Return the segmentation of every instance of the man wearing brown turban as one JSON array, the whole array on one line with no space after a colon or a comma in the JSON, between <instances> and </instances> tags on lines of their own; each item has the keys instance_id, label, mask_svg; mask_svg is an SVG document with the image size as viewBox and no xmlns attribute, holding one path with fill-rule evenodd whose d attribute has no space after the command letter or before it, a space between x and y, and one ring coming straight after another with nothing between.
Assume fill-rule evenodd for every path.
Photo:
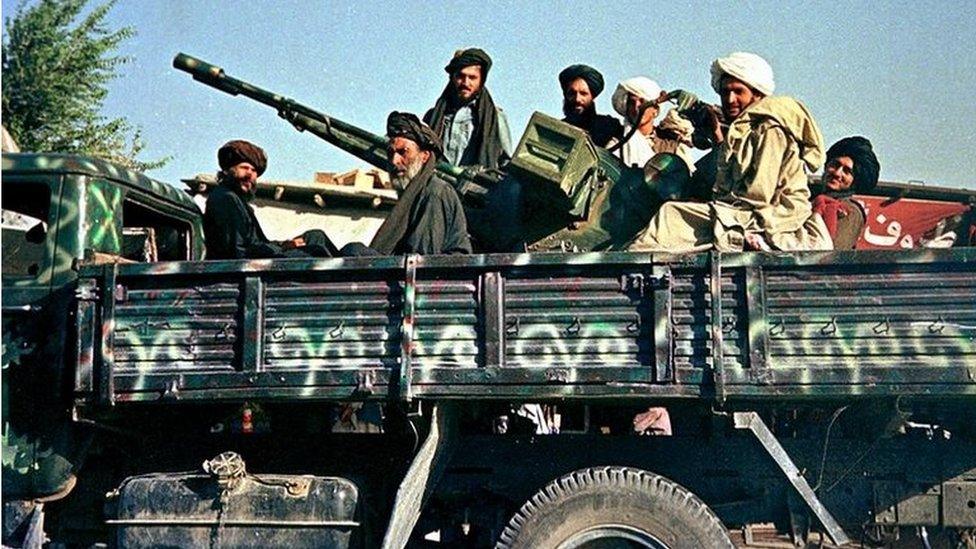
<instances>
[{"instance_id":1,"label":"man wearing brown turban","mask_svg":"<svg viewBox=\"0 0 976 549\"><path fill-rule=\"evenodd\" d=\"M311 230L289 241L277 242L269 240L264 233L249 203L256 191L257 180L264 172L267 166L267 156L261 148L245 140L232 140L223 145L218 152L218 161L221 171L217 173L218 184L209 194L203 219L203 225L208 259L230 259L296 257L329 257L338 255L336 248L321 230Z\"/></svg>"},{"instance_id":2,"label":"man wearing brown turban","mask_svg":"<svg viewBox=\"0 0 976 549\"><path fill-rule=\"evenodd\" d=\"M382 255L419 254L447 254L470 253L472 249L463 208L457 193L449 184L438 177L434 167L442 155L442 144L435 132L412 114L393 111L387 120L388 156L391 166L391 181L399 196L397 203L372 240L370 248Z\"/></svg>"},{"instance_id":3,"label":"man wearing brown turban","mask_svg":"<svg viewBox=\"0 0 976 549\"><path fill-rule=\"evenodd\" d=\"M604 80L602 74L592 67L581 64L574 64L561 71L558 78L563 92L563 111L565 116L564 121L588 132L592 140L597 146L604 147L613 139L621 139L623 135L623 128L619 121L612 116L596 114L595 100L604 89Z\"/></svg>"},{"instance_id":4,"label":"man wearing brown turban","mask_svg":"<svg viewBox=\"0 0 976 549\"><path fill-rule=\"evenodd\" d=\"M440 138L444 149L444 159L450 163L459 166L479 165L488 168L497 168L509 160L512 150L511 139L508 121L503 111L495 105L491 95L485 86L492 61L486 52L476 47L457 51L451 61L444 69L448 74L448 83L433 107L424 116L424 122L429 125Z\"/></svg>"},{"instance_id":5,"label":"man wearing brown turban","mask_svg":"<svg viewBox=\"0 0 976 549\"><path fill-rule=\"evenodd\" d=\"M880 165L869 140L860 136L853 136L842 139L831 146L827 151L824 171L820 184L813 186L813 210L822 216L833 240L835 249L853 249L860 237L866 220L866 215L862 206L852 198L855 193L861 194L869 192L876 186L879 177Z\"/></svg>"}]
</instances>

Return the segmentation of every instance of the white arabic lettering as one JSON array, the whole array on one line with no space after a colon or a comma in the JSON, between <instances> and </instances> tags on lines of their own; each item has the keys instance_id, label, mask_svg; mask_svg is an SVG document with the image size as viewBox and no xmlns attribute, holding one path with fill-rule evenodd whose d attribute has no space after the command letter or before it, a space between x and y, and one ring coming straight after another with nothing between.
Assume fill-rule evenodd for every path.
<instances>
[{"instance_id":1,"label":"white arabic lettering","mask_svg":"<svg viewBox=\"0 0 976 549\"><path fill-rule=\"evenodd\" d=\"M893 247L898 243L901 236L902 227L900 223L896 220L888 224L885 230L888 236L872 233L869 228L865 228L864 237L865 241L875 246L888 247ZM887 219L883 214L879 214L876 219L883 226ZM907 247L911 247L910 243Z\"/></svg>"}]
</instances>

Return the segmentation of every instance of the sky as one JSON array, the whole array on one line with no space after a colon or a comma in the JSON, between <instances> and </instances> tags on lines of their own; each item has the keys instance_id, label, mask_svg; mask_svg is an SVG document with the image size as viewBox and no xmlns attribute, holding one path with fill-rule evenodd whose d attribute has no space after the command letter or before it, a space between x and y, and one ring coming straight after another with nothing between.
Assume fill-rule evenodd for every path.
<instances>
[{"instance_id":1,"label":"sky","mask_svg":"<svg viewBox=\"0 0 976 549\"><path fill-rule=\"evenodd\" d=\"M181 51L222 67L229 74L291 98L347 122L381 134L391 109L421 113L430 108L448 80L443 68L456 49L475 46L485 49L495 60L486 84L497 104L507 112L516 143L533 111L559 115L562 107L557 73L568 64L586 63L602 71L608 87L597 99L598 111L611 114L610 96L617 81L639 75L651 77L667 90L683 88L717 104L718 98L710 88L710 61L734 51L750 51L766 57L774 69L777 94L793 96L805 103L820 125L827 145L847 135L864 135L872 141L882 164L881 179L976 189L976 14L976 2L929 1L871 2L824 1L648 2L500 2L270 1L119 0L108 17L111 27L133 26L139 34L123 44L120 52L133 58L111 84L103 113L111 117L123 116L142 129L145 146L143 161L170 155L173 160L150 176L179 186L179 179L216 170L216 151L227 139L244 138L263 146L270 157L266 180L310 180L316 171L339 172L366 165L308 133L299 133L269 108L242 97L233 97L201 84L171 66L173 57ZM14 13L18 0L2 0L4 18Z\"/></svg>"}]
</instances>

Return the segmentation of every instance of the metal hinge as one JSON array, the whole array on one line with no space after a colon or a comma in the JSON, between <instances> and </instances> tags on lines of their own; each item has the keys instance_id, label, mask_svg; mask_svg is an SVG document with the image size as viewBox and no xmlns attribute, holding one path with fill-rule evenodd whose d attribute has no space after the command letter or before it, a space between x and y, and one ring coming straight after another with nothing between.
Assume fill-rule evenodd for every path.
<instances>
[{"instance_id":1,"label":"metal hinge","mask_svg":"<svg viewBox=\"0 0 976 549\"><path fill-rule=\"evenodd\" d=\"M92 279L80 279L78 282L75 292L75 296L78 300L91 301L97 301L99 298L98 288L96 280Z\"/></svg>"},{"instance_id":2,"label":"metal hinge","mask_svg":"<svg viewBox=\"0 0 976 549\"><path fill-rule=\"evenodd\" d=\"M357 384L355 392L359 394L372 395L374 392L374 378L372 372L366 371L368 372L359 372L356 376Z\"/></svg>"},{"instance_id":3,"label":"metal hinge","mask_svg":"<svg viewBox=\"0 0 976 549\"><path fill-rule=\"evenodd\" d=\"M659 276L655 276L642 273L630 273L622 275L620 281L621 291L625 292L632 291L644 296L647 291L651 291L669 288L671 283L670 274L666 273Z\"/></svg>"}]
</instances>

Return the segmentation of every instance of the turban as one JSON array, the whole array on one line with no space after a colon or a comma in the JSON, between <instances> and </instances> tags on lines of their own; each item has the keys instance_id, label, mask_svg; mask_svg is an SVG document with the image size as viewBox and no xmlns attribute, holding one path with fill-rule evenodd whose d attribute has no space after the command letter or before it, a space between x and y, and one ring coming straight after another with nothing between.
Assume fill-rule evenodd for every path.
<instances>
[{"instance_id":1,"label":"turban","mask_svg":"<svg viewBox=\"0 0 976 549\"><path fill-rule=\"evenodd\" d=\"M756 54L745 52L735 52L726 57L717 59L711 64L711 81L713 89L721 95L721 77L726 74L741 81L753 89L767 96L773 94L775 87L774 75L771 67L766 60Z\"/></svg>"},{"instance_id":2,"label":"turban","mask_svg":"<svg viewBox=\"0 0 976 549\"><path fill-rule=\"evenodd\" d=\"M390 139L397 137L403 137L416 142L421 149L434 152L436 157L442 156L442 146L439 138L430 127L420 121L414 114L394 111L388 116L387 125L387 134Z\"/></svg>"},{"instance_id":3,"label":"turban","mask_svg":"<svg viewBox=\"0 0 976 549\"><path fill-rule=\"evenodd\" d=\"M873 150L871 142L866 138L859 136L854 136L841 139L828 149L826 154L827 160L844 156L851 158L853 162L853 189L857 192L868 192L876 186L879 176L880 164Z\"/></svg>"},{"instance_id":4,"label":"turban","mask_svg":"<svg viewBox=\"0 0 976 549\"><path fill-rule=\"evenodd\" d=\"M267 166L267 157L263 149L254 144L244 140L233 140L224 144L218 151L218 162L221 169L224 170L243 162L248 162L254 167L259 177L263 174Z\"/></svg>"},{"instance_id":5,"label":"turban","mask_svg":"<svg viewBox=\"0 0 976 549\"><path fill-rule=\"evenodd\" d=\"M638 96L643 101L656 101L659 97L662 90L656 82L645 77L635 77L620 82L614 92L611 101L614 109L622 116L627 117L627 99L629 93Z\"/></svg>"},{"instance_id":6,"label":"turban","mask_svg":"<svg viewBox=\"0 0 976 549\"><path fill-rule=\"evenodd\" d=\"M574 64L561 71L558 76L561 86L564 90L575 80L579 78L583 79L587 84L594 98L595 98L604 90L604 80L602 74L595 69L589 66L581 64Z\"/></svg>"},{"instance_id":7,"label":"turban","mask_svg":"<svg viewBox=\"0 0 976 549\"><path fill-rule=\"evenodd\" d=\"M457 50L450 62L446 65L444 69L449 75L453 75L462 68L474 65L480 65L482 68L482 81L486 80L489 71L492 65L492 61L489 55L483 50L476 48L465 49Z\"/></svg>"}]
</instances>

